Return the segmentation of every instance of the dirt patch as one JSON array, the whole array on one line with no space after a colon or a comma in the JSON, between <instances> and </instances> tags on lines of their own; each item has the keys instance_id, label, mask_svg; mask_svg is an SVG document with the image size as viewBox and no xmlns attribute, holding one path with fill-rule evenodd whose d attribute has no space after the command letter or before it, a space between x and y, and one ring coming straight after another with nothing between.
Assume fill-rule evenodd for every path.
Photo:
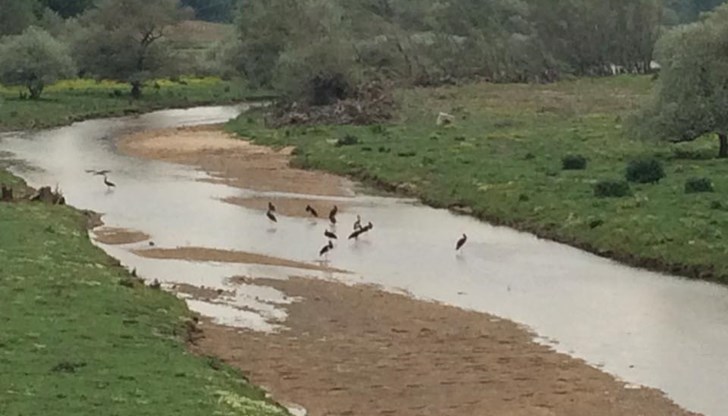
<instances>
[{"instance_id":1,"label":"dirt patch","mask_svg":"<svg viewBox=\"0 0 728 416\"><path fill-rule=\"evenodd\" d=\"M148 240L150 237L149 235L140 231L123 228L105 227L99 228L93 230L94 239L104 244L117 245L136 243Z\"/></svg>"},{"instance_id":2,"label":"dirt patch","mask_svg":"<svg viewBox=\"0 0 728 416\"><path fill-rule=\"evenodd\" d=\"M132 250L133 253L143 257L157 259L173 259L204 262L238 263L251 264L256 264L319 271L338 273L349 273L343 270L320 265L301 262L254 253L198 247L179 247L171 249L163 248L142 249Z\"/></svg>"},{"instance_id":3,"label":"dirt patch","mask_svg":"<svg viewBox=\"0 0 728 416\"><path fill-rule=\"evenodd\" d=\"M262 191L285 192L329 196L351 196L353 192L351 183L345 179L327 173L297 169L288 166L293 148L275 150L238 139L225 132L218 126L200 126L175 129L148 131L123 137L118 142L119 149L123 152L135 156L198 166L213 176L217 181L241 188Z\"/></svg>"},{"instance_id":4,"label":"dirt patch","mask_svg":"<svg viewBox=\"0 0 728 416\"><path fill-rule=\"evenodd\" d=\"M256 283L269 285L304 300L286 306L290 315L285 324L290 330L272 334L243 331L207 324L203 325L204 335L194 346L199 352L212 353L244 371L253 382L269 388L277 400L301 404L313 415L388 415L407 416L436 415L530 415L616 416L631 415L660 416L693 414L682 410L656 390L627 388L623 383L581 361L532 342L532 335L512 322L447 306L418 301L402 295L386 293L369 286L351 286L318 280L294 279L283 281L258 279Z\"/></svg>"}]
</instances>

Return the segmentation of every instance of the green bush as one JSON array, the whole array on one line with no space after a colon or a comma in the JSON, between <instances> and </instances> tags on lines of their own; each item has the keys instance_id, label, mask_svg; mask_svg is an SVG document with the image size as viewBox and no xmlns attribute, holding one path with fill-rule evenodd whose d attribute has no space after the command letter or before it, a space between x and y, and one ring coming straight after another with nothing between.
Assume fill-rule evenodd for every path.
<instances>
[{"instance_id":1,"label":"green bush","mask_svg":"<svg viewBox=\"0 0 728 416\"><path fill-rule=\"evenodd\" d=\"M714 192L713 182L708 178L688 178L685 183L685 193L693 193Z\"/></svg>"},{"instance_id":2,"label":"green bush","mask_svg":"<svg viewBox=\"0 0 728 416\"><path fill-rule=\"evenodd\" d=\"M355 145L360 143L360 141L358 137L354 135L348 134L346 134L343 138L339 138L336 142L336 147Z\"/></svg>"},{"instance_id":3,"label":"green bush","mask_svg":"<svg viewBox=\"0 0 728 416\"><path fill-rule=\"evenodd\" d=\"M661 179L665 177L665 173L660 161L651 157L649 158L643 158L630 161L627 166L625 178L630 182L643 183L657 183Z\"/></svg>"},{"instance_id":4,"label":"green bush","mask_svg":"<svg viewBox=\"0 0 728 416\"><path fill-rule=\"evenodd\" d=\"M567 155L562 158L562 170L582 170L586 169L587 165L587 160L584 156L580 155Z\"/></svg>"},{"instance_id":5,"label":"green bush","mask_svg":"<svg viewBox=\"0 0 728 416\"><path fill-rule=\"evenodd\" d=\"M623 197L631 195L631 191L628 182L621 180L613 180L609 179L607 180L601 180L596 183L594 187L594 195L601 198L612 197Z\"/></svg>"}]
</instances>

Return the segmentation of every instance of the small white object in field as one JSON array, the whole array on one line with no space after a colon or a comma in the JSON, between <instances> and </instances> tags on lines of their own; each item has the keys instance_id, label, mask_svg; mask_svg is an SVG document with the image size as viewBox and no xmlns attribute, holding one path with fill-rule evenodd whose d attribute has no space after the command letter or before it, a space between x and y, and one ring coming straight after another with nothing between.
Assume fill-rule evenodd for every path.
<instances>
[{"instance_id":1,"label":"small white object in field","mask_svg":"<svg viewBox=\"0 0 728 416\"><path fill-rule=\"evenodd\" d=\"M454 116L450 114L442 112L441 111L438 115L437 120L437 126L441 126L448 125L452 124L455 120Z\"/></svg>"}]
</instances>

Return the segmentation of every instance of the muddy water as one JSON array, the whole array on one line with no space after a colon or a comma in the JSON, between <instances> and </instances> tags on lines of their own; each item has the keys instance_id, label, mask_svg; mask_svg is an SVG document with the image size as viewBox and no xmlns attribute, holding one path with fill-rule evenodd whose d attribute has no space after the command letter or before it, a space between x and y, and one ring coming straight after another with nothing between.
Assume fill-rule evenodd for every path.
<instances>
[{"instance_id":1,"label":"muddy water","mask_svg":"<svg viewBox=\"0 0 728 416\"><path fill-rule=\"evenodd\" d=\"M285 312L279 307L293 300L273 289L229 280L234 276L285 278L292 275L375 283L421 297L498 315L526 324L557 349L584 359L630 382L660 388L686 408L710 415L728 415L728 360L724 359L728 340L728 288L629 268L563 245L537 239L532 236L419 205L415 201L363 196L345 199L350 210L340 214L339 235L349 234L356 213L375 224L373 232L358 241L339 241L328 258L329 265L352 273L342 274L247 264L229 264L147 259L132 254L130 250L147 246L149 242L103 248L142 276L157 279L168 285L182 283L227 291L217 299L188 299L191 308L229 325L272 331L285 325ZM23 161L15 170L32 185L58 184L71 205L104 213L107 226L135 229L151 235L156 247L195 246L251 252L311 263L317 262L326 223L303 218L281 218L272 226L261 212L221 202L225 197L265 195L201 181L206 175L189 167L136 159L116 153L113 139L121 134L146 129L221 122L237 114L242 107L211 107L157 112L145 116L85 122L54 130L0 136L0 149ZM100 177L87 174L83 169L109 169L117 188L108 192ZM465 231L470 238L461 254L454 254L455 240Z\"/></svg>"}]
</instances>

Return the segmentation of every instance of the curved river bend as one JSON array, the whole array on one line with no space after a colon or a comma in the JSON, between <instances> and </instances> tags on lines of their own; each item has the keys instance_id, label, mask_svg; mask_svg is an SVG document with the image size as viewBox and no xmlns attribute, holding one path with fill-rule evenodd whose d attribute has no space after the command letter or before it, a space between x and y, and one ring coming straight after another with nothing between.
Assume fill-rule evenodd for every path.
<instances>
[{"instance_id":1,"label":"curved river bend","mask_svg":"<svg viewBox=\"0 0 728 416\"><path fill-rule=\"evenodd\" d=\"M728 288L635 269L559 244L538 239L531 235L423 206L414 201L390 198L355 196L346 203L376 226L370 237L357 243L341 242L330 258L331 266L354 272L349 275L319 277L379 284L393 290L405 290L415 296L497 315L528 325L555 349L583 359L627 381L661 389L687 409L717 416L728 415L728 358ZM0 150L10 152L17 162L12 170L34 186L58 184L71 205L104 213L105 225L143 230L161 247L194 246L247 251L307 262L315 262L322 240L319 229L303 218L282 218L274 229L255 211L221 202L224 197L257 193L199 180L207 176L191 167L133 158L115 152L114 137L141 130L223 122L237 115L243 107L205 107L186 110L168 110L135 117L89 121L47 131L0 135ZM172 283L186 283L230 290L229 276L285 277L302 271L258 265L206 263L144 259L128 251L147 243L124 246L100 246L145 277ZM190 301L190 307L223 323L269 330L286 317L276 305L291 301L273 289L239 283L227 305ZM85 173L84 169L112 169L111 179L120 186L109 193L98 178ZM469 241L462 255L455 255L452 246L462 232L468 232ZM347 212L340 219L347 229L355 217Z\"/></svg>"}]
</instances>

